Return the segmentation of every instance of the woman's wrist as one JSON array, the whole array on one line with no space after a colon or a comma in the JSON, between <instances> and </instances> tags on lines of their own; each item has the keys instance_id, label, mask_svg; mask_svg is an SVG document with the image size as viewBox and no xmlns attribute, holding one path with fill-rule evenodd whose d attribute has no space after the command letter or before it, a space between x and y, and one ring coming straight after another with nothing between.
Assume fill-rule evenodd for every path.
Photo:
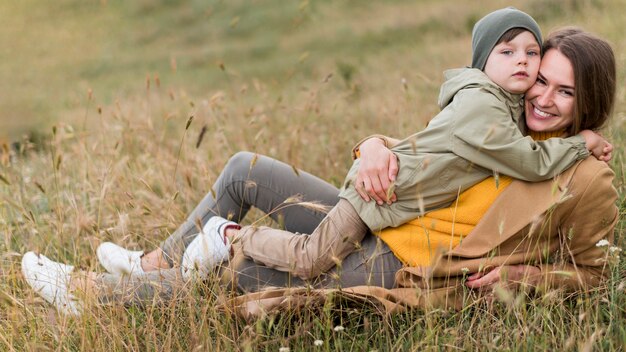
<instances>
[{"instance_id":1,"label":"woman's wrist","mask_svg":"<svg viewBox=\"0 0 626 352\"><path fill-rule=\"evenodd\" d=\"M520 267L522 276L522 280L528 285L535 287L539 283L540 279L541 271L541 267L533 264L521 264Z\"/></svg>"},{"instance_id":2,"label":"woman's wrist","mask_svg":"<svg viewBox=\"0 0 626 352\"><path fill-rule=\"evenodd\" d=\"M387 141L384 139L380 137L373 137L366 140L360 145L358 149L361 150L364 148L366 149L372 147L376 146L377 147L383 146L383 147L387 148Z\"/></svg>"},{"instance_id":3,"label":"woman's wrist","mask_svg":"<svg viewBox=\"0 0 626 352\"><path fill-rule=\"evenodd\" d=\"M386 149L387 145L387 144L385 140L379 137L373 137L367 139L357 146L353 151L353 159L356 159L361 158L363 148L365 145L365 150L375 145L384 146Z\"/></svg>"}]
</instances>

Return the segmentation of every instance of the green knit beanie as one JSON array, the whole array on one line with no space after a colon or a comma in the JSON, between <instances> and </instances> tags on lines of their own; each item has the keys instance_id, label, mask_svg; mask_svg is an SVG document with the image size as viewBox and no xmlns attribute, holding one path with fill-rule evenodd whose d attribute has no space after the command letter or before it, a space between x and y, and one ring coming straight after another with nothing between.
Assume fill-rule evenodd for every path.
<instances>
[{"instance_id":1,"label":"green knit beanie","mask_svg":"<svg viewBox=\"0 0 626 352\"><path fill-rule=\"evenodd\" d=\"M492 50L496 45L501 36L509 30L515 28L522 28L531 32L541 47L542 41L541 32L539 27L535 20L529 15L512 7L507 7L490 13L478 21L474 26L472 34L472 68L484 69L488 57Z\"/></svg>"}]
</instances>

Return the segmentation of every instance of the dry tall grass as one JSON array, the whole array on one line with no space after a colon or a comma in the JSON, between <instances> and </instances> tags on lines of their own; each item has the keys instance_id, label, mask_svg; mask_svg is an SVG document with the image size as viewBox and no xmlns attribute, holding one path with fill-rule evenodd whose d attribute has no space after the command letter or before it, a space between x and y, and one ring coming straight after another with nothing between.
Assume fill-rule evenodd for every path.
<instances>
[{"instance_id":1,"label":"dry tall grass","mask_svg":"<svg viewBox=\"0 0 626 352\"><path fill-rule=\"evenodd\" d=\"M92 306L81 320L60 316L28 288L20 276L20 253L35 249L54 259L78 265L82 269L100 271L94 255L98 243L109 240L134 248L153 248L168 235L206 193L230 155L239 150L255 151L275 157L339 185L348 167L350 145L363 136L376 132L400 136L419 128L436 112L435 101L442 69L464 64L469 54L468 23L487 10L474 5L432 1L418 4L400 2L389 5L359 5L347 2L305 5L313 7L309 25L322 18L334 24L295 32L280 43L292 61L285 67L271 67L277 75L250 73L263 71L263 59L247 67L239 61L225 61L216 70L222 76L214 86L192 83L189 89L177 78L160 72L131 82L137 88L126 96L98 91L82 93L51 129L45 131L39 145L25 140L16 149L4 148L0 170L0 226L4 239L0 244L0 345L2 350L278 350L283 346L296 350L419 350L426 349L593 350L622 350L626 342L626 292L623 261L612 267L612 280L597 292L575 298L549 294L538 297L519 296L508 304L475 304L459 312L413 311L385 319L365 307L354 307L349 302L283 314L249 322L215 311L218 296L227 292L216 284L186 288L175 302L144 307ZM575 22L610 39L618 54L620 83L615 118L608 132L618 149L613 162L622 215L626 208L624 197L626 163L623 148L626 132L624 8L622 2L575 1L533 2L517 4L537 17L545 28ZM353 19L346 20L350 41L315 42L338 34L336 22L346 17L349 8ZM302 41L326 54L338 50L346 56L328 58L303 48ZM433 32L417 42L405 37L417 30ZM619 247L624 245L624 220L616 230ZM138 1L143 11L150 11L150 1ZM393 46L394 35L409 44ZM457 19L446 29L439 28L449 18ZM228 26L237 27L236 16L229 17ZM504 5L497 1L490 1L490 9ZM240 15L239 26L248 17Z\"/></svg>"}]
</instances>

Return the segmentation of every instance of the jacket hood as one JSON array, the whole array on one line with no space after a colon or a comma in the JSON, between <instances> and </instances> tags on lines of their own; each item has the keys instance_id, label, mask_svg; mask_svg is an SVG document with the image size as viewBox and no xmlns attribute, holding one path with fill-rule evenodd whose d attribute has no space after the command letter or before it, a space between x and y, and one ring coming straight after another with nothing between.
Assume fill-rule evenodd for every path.
<instances>
[{"instance_id":1,"label":"jacket hood","mask_svg":"<svg viewBox=\"0 0 626 352\"><path fill-rule=\"evenodd\" d=\"M509 101L517 100L513 96L521 97L521 95L508 93L503 89L490 80L484 72L478 69L470 68L460 68L458 69L445 70L444 75L445 81L441 87L438 102L440 109L445 108L453 99L456 94L462 89L477 88L485 90L499 97Z\"/></svg>"}]
</instances>

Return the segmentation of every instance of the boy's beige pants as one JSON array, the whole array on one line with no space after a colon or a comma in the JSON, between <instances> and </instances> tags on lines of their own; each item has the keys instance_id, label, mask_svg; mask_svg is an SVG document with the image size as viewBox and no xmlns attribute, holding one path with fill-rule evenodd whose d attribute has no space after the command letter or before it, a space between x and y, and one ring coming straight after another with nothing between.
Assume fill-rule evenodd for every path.
<instances>
[{"instance_id":1,"label":"boy's beige pants","mask_svg":"<svg viewBox=\"0 0 626 352\"><path fill-rule=\"evenodd\" d=\"M241 229L235 241L239 243L245 256L265 266L290 273L303 279L309 279L314 278L327 271L336 265L340 266L343 259L358 248L368 229L348 200L340 199L318 226L311 234L300 234L263 226L246 226Z\"/></svg>"}]
</instances>

